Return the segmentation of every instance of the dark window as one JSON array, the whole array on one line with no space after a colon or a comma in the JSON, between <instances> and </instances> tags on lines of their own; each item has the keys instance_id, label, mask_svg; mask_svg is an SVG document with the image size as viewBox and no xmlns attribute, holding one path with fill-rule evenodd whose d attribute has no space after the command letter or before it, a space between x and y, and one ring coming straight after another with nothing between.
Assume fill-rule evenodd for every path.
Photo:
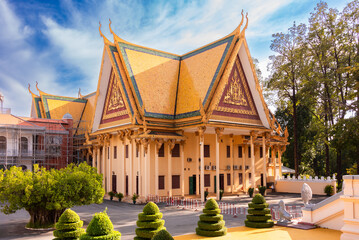
<instances>
[{"instance_id":1,"label":"dark window","mask_svg":"<svg viewBox=\"0 0 359 240\"><path fill-rule=\"evenodd\" d=\"M7 144L6 137L2 136L0 136L0 155L5 155L7 147Z\"/></svg>"},{"instance_id":2,"label":"dark window","mask_svg":"<svg viewBox=\"0 0 359 240\"><path fill-rule=\"evenodd\" d=\"M19 149L21 154L27 154L28 150L28 139L26 137L22 137L20 138Z\"/></svg>"},{"instance_id":3,"label":"dark window","mask_svg":"<svg viewBox=\"0 0 359 240\"><path fill-rule=\"evenodd\" d=\"M205 174L204 177L204 187L210 187L210 174Z\"/></svg>"},{"instance_id":4,"label":"dark window","mask_svg":"<svg viewBox=\"0 0 359 240\"><path fill-rule=\"evenodd\" d=\"M107 154L108 152L107 156L108 155L107 157L109 160L110 156L110 147L107 147Z\"/></svg>"},{"instance_id":5,"label":"dark window","mask_svg":"<svg viewBox=\"0 0 359 240\"><path fill-rule=\"evenodd\" d=\"M272 148L270 148L269 155L270 159L272 156Z\"/></svg>"},{"instance_id":6,"label":"dark window","mask_svg":"<svg viewBox=\"0 0 359 240\"><path fill-rule=\"evenodd\" d=\"M260 147L260 158L264 157L263 156L263 147Z\"/></svg>"},{"instance_id":7,"label":"dark window","mask_svg":"<svg viewBox=\"0 0 359 240\"><path fill-rule=\"evenodd\" d=\"M249 179L250 181L252 176L250 172L249 174Z\"/></svg>"},{"instance_id":8,"label":"dark window","mask_svg":"<svg viewBox=\"0 0 359 240\"><path fill-rule=\"evenodd\" d=\"M242 146L238 146L238 158L242 158Z\"/></svg>"},{"instance_id":9,"label":"dark window","mask_svg":"<svg viewBox=\"0 0 359 240\"><path fill-rule=\"evenodd\" d=\"M172 150L172 157L180 157L180 145L179 144L175 144L174 148Z\"/></svg>"},{"instance_id":10,"label":"dark window","mask_svg":"<svg viewBox=\"0 0 359 240\"><path fill-rule=\"evenodd\" d=\"M243 182L243 178L241 177L243 177L241 172L240 174L239 172L239 184L242 184Z\"/></svg>"},{"instance_id":11,"label":"dark window","mask_svg":"<svg viewBox=\"0 0 359 240\"><path fill-rule=\"evenodd\" d=\"M165 176L158 176L159 180L158 178L159 182L157 183L159 184L158 189L160 190L165 189Z\"/></svg>"},{"instance_id":12,"label":"dark window","mask_svg":"<svg viewBox=\"0 0 359 240\"><path fill-rule=\"evenodd\" d=\"M231 185L231 174L228 173L227 176L227 185Z\"/></svg>"},{"instance_id":13,"label":"dark window","mask_svg":"<svg viewBox=\"0 0 359 240\"><path fill-rule=\"evenodd\" d=\"M126 145L125 150L125 155L127 159L129 156L129 147L130 146Z\"/></svg>"},{"instance_id":14,"label":"dark window","mask_svg":"<svg viewBox=\"0 0 359 240\"><path fill-rule=\"evenodd\" d=\"M227 158L230 158L230 146L227 146Z\"/></svg>"},{"instance_id":15,"label":"dark window","mask_svg":"<svg viewBox=\"0 0 359 240\"><path fill-rule=\"evenodd\" d=\"M209 158L210 156L210 145L204 145L204 157L205 157Z\"/></svg>"},{"instance_id":16,"label":"dark window","mask_svg":"<svg viewBox=\"0 0 359 240\"><path fill-rule=\"evenodd\" d=\"M248 147L248 158L251 158L251 147Z\"/></svg>"},{"instance_id":17,"label":"dark window","mask_svg":"<svg viewBox=\"0 0 359 240\"><path fill-rule=\"evenodd\" d=\"M158 152L158 157L164 157L165 156L164 151L164 145L163 143Z\"/></svg>"},{"instance_id":18,"label":"dark window","mask_svg":"<svg viewBox=\"0 0 359 240\"><path fill-rule=\"evenodd\" d=\"M172 189L179 189L180 187L180 175L172 175Z\"/></svg>"},{"instance_id":19,"label":"dark window","mask_svg":"<svg viewBox=\"0 0 359 240\"><path fill-rule=\"evenodd\" d=\"M114 146L113 150L114 154L114 159L117 159L117 146Z\"/></svg>"},{"instance_id":20,"label":"dark window","mask_svg":"<svg viewBox=\"0 0 359 240\"><path fill-rule=\"evenodd\" d=\"M139 155L139 149L137 145L136 146L136 157L140 156Z\"/></svg>"}]
</instances>

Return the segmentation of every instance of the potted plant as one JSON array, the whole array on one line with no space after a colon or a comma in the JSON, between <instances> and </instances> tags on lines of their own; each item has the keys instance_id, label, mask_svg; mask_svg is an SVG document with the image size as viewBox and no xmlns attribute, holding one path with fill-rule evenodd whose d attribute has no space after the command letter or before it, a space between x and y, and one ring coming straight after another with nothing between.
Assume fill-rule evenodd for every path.
<instances>
[{"instance_id":1,"label":"potted plant","mask_svg":"<svg viewBox=\"0 0 359 240\"><path fill-rule=\"evenodd\" d=\"M264 196L267 188L265 187L267 186L262 186L258 185L258 189L260 194L263 196Z\"/></svg>"},{"instance_id":2,"label":"potted plant","mask_svg":"<svg viewBox=\"0 0 359 240\"><path fill-rule=\"evenodd\" d=\"M327 195L328 196L329 196L333 195L334 191L334 187L331 185L326 185L324 191Z\"/></svg>"},{"instance_id":3,"label":"potted plant","mask_svg":"<svg viewBox=\"0 0 359 240\"><path fill-rule=\"evenodd\" d=\"M112 201L114 196L117 194L113 191L111 191L107 194L110 196L110 200Z\"/></svg>"},{"instance_id":4,"label":"potted plant","mask_svg":"<svg viewBox=\"0 0 359 240\"><path fill-rule=\"evenodd\" d=\"M249 196L252 198L253 197L254 189L255 188L249 188L248 191Z\"/></svg>"},{"instance_id":5,"label":"potted plant","mask_svg":"<svg viewBox=\"0 0 359 240\"><path fill-rule=\"evenodd\" d=\"M134 193L131 199L132 199L134 205L135 203L136 205L136 201L139 197L140 196L136 194L136 193Z\"/></svg>"},{"instance_id":6,"label":"potted plant","mask_svg":"<svg viewBox=\"0 0 359 240\"><path fill-rule=\"evenodd\" d=\"M205 203L207 201L208 193L209 195L208 189L209 188L207 188L204 193L204 197Z\"/></svg>"},{"instance_id":7,"label":"potted plant","mask_svg":"<svg viewBox=\"0 0 359 240\"><path fill-rule=\"evenodd\" d=\"M220 201L222 199L224 192L221 188L220 193Z\"/></svg>"},{"instance_id":8,"label":"potted plant","mask_svg":"<svg viewBox=\"0 0 359 240\"><path fill-rule=\"evenodd\" d=\"M116 196L118 199L120 203L121 201L124 196L122 193L117 193Z\"/></svg>"}]
</instances>

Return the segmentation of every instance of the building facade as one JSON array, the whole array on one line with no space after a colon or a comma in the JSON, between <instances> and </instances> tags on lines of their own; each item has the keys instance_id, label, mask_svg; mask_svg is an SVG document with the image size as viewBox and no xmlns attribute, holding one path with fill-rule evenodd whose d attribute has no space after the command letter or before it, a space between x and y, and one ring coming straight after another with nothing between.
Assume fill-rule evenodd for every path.
<instances>
[{"instance_id":1,"label":"building facade","mask_svg":"<svg viewBox=\"0 0 359 240\"><path fill-rule=\"evenodd\" d=\"M214 42L183 55L178 55L144 47L126 41L117 36L110 27L114 40L110 41L99 31L104 40L104 47L101 68L96 92L85 96L79 94L78 98L59 97L39 91L39 95L33 94L33 102L32 113L41 117L50 118L66 111L70 113L81 130L76 134L83 134L85 139L82 150L88 161L104 175L104 186L106 191L114 190L129 195L137 193L141 196L154 195L165 196L196 194L204 198L204 191L215 192L219 198L219 188L229 193L236 193L258 185L272 185L275 179L281 175L281 155L285 150L288 134L286 130L282 130L265 103L245 37L248 20L243 28L242 23L230 34Z\"/></svg>"}]
</instances>

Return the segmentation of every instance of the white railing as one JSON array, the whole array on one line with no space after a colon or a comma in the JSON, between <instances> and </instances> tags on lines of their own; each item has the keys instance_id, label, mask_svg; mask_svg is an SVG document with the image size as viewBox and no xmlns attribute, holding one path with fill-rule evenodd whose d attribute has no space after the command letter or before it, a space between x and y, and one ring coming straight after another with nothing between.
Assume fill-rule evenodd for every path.
<instances>
[{"instance_id":1,"label":"white railing","mask_svg":"<svg viewBox=\"0 0 359 240\"><path fill-rule=\"evenodd\" d=\"M290 176L284 177L286 176L279 177L278 175L277 180L278 181L284 181L282 180L291 181L305 181L322 182L327 182L336 181L336 178L334 173L331 179L331 177L324 178L326 177L322 176L320 178L317 176L314 177L310 176L308 178L305 176L302 177L300 176L299 175L297 179L295 176L291 177Z\"/></svg>"},{"instance_id":2,"label":"white railing","mask_svg":"<svg viewBox=\"0 0 359 240\"><path fill-rule=\"evenodd\" d=\"M167 206L175 206L179 209L185 210L186 209L191 209L197 211L204 208L205 203L195 199L187 199L179 197L161 197L153 195L149 195L147 198L147 201L151 201L157 203L166 203ZM248 215L248 207L244 207L236 206L235 204L222 202L218 202L218 204L222 214L233 215L231 216L236 217L239 215ZM298 219L302 217L302 213L301 209L303 206L301 203L296 205L290 205L286 206L286 210L290 213L293 219ZM279 205L275 205L270 207L273 220L279 220Z\"/></svg>"}]
</instances>

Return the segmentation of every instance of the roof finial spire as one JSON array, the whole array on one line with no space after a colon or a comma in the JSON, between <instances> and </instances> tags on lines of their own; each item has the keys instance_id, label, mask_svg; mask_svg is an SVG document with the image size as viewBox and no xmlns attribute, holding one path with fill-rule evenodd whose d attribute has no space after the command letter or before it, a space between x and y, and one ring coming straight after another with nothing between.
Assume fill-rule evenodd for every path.
<instances>
[{"instance_id":1,"label":"roof finial spire","mask_svg":"<svg viewBox=\"0 0 359 240\"><path fill-rule=\"evenodd\" d=\"M112 34L114 38L114 41L117 42L126 42L126 41L117 36L113 31L111 27L112 22L110 18L109 19L109 27L110 31Z\"/></svg>"},{"instance_id":2,"label":"roof finial spire","mask_svg":"<svg viewBox=\"0 0 359 240\"><path fill-rule=\"evenodd\" d=\"M31 87L29 83L28 84L28 90L30 94L34 97L36 96L37 98L38 96L32 92L30 87Z\"/></svg>"},{"instance_id":3,"label":"roof finial spire","mask_svg":"<svg viewBox=\"0 0 359 240\"><path fill-rule=\"evenodd\" d=\"M101 22L99 20L99 32L105 43L110 44L112 44L105 36L102 32L101 30L101 26L102 26Z\"/></svg>"},{"instance_id":4,"label":"roof finial spire","mask_svg":"<svg viewBox=\"0 0 359 240\"><path fill-rule=\"evenodd\" d=\"M244 19L243 9L242 8L241 14L242 16L241 21L240 23L232 33L227 36L234 35L239 35L241 31L240 32L240 27L242 26Z\"/></svg>"},{"instance_id":5,"label":"roof finial spire","mask_svg":"<svg viewBox=\"0 0 359 240\"><path fill-rule=\"evenodd\" d=\"M41 94L39 95L47 95L45 92L41 91L38 87L38 83L36 80L36 87L37 91Z\"/></svg>"},{"instance_id":6,"label":"roof finial spire","mask_svg":"<svg viewBox=\"0 0 359 240\"><path fill-rule=\"evenodd\" d=\"M242 30L241 35L244 36L245 34L245 30L247 29L248 25L248 13L246 13L246 24Z\"/></svg>"}]
</instances>

